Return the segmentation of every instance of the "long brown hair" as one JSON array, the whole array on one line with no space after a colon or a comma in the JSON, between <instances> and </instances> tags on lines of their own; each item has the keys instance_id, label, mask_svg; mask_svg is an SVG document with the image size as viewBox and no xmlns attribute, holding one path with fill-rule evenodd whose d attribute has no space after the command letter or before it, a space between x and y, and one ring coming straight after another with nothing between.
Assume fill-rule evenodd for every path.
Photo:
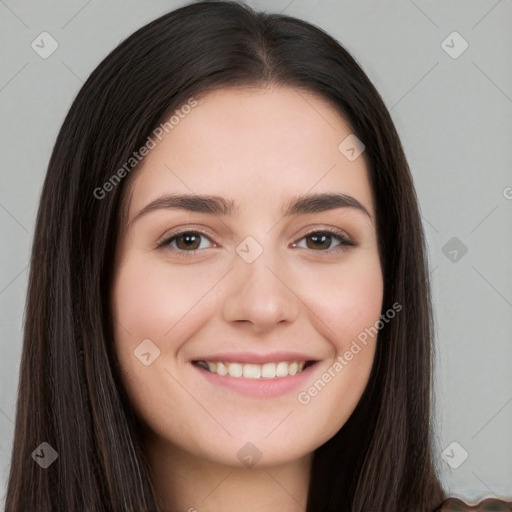
<instances>
[{"instance_id":1,"label":"long brown hair","mask_svg":"<svg viewBox=\"0 0 512 512\"><path fill-rule=\"evenodd\" d=\"M404 309L380 331L369 383L354 413L335 436L314 452L307 512L412 512L432 512L445 498L432 457L435 435L431 414L432 394L433 330L425 242L412 179L397 132L382 99L359 65L337 41L315 26L288 16L258 12L239 2L197 2L169 13L138 30L111 52L91 74L74 101L58 135L42 191L32 251L13 449L6 499L6 511L133 511L157 511L149 470L140 446L140 431L120 382L118 361L113 349L113 321L108 308L112 277L114 252L124 200L123 193L138 168L127 168L121 179L111 180L159 124L190 99L222 87L254 87L277 84L314 92L329 101L349 122L355 135L363 142L376 206L378 240L384 279L383 312L399 302ZM46 470L34 461L33 452L47 442L59 456Z\"/></svg>"}]
</instances>

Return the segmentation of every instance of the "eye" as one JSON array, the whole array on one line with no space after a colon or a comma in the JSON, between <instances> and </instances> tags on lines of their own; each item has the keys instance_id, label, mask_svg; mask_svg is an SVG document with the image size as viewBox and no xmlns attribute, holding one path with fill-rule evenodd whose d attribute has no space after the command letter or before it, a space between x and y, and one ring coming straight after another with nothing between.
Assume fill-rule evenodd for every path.
<instances>
[{"instance_id":1,"label":"eye","mask_svg":"<svg viewBox=\"0 0 512 512\"><path fill-rule=\"evenodd\" d=\"M201 250L214 246L212 240L206 233L195 230L176 232L157 244L157 248L161 248L169 250L181 257L187 257L196 253ZM356 245L345 234L340 231L332 229L325 229L310 232L297 242L293 243L292 247L303 248L326 253L342 251L347 247ZM298 245L303 240L307 241L305 245ZM332 247L333 242L337 240L339 242ZM206 245L202 242L202 239L207 240Z\"/></svg>"},{"instance_id":2,"label":"eye","mask_svg":"<svg viewBox=\"0 0 512 512\"><path fill-rule=\"evenodd\" d=\"M177 252L178 254L182 252L194 253L198 250L208 248L209 246L205 247L200 238L204 238L211 243L211 239L204 233L199 231L181 231L183 232L176 233L157 244L157 247L169 248L172 250Z\"/></svg>"},{"instance_id":3,"label":"eye","mask_svg":"<svg viewBox=\"0 0 512 512\"><path fill-rule=\"evenodd\" d=\"M342 251L347 246L355 246L356 244L351 241L345 234L337 230L325 229L323 230L313 231L304 236L300 241L306 240L306 246L300 246L297 242L293 244L293 247L299 247L318 251L331 252ZM332 246L333 240L338 240L339 244ZM307 243L309 239L310 243Z\"/></svg>"}]
</instances>

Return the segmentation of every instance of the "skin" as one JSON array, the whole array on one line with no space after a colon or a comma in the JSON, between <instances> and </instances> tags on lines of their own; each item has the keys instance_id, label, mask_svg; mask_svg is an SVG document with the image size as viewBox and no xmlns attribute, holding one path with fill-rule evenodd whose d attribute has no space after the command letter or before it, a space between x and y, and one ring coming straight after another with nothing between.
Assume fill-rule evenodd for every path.
<instances>
[{"instance_id":1,"label":"skin","mask_svg":"<svg viewBox=\"0 0 512 512\"><path fill-rule=\"evenodd\" d=\"M146 156L143 166L130 185L127 222L118 240L111 306L115 329L115 346L121 366L123 383L144 429L144 447L162 510L239 511L241 502L246 512L305 510L312 452L341 429L355 408L367 384L375 354L376 337L368 339L367 345L307 404L298 402L298 392L306 390L344 354L358 335L380 319L384 283L378 250L374 206L364 155L350 162L337 148L352 131L340 114L325 100L309 93L284 86L262 89L223 89L208 93ZM189 360L199 356L223 352L265 352L296 351L312 354L317 361L305 385L277 397L255 398L211 383ZM218 195L235 202L238 214L232 217L174 209L156 209L132 221L145 205L169 192ZM289 196L336 191L354 197L369 211L369 216L354 208L339 208L284 218L279 210ZM178 229L206 231L194 246L196 254L189 254L181 236L166 247L156 248L158 242L170 237ZM309 234L329 227L341 229L357 246L342 246L336 237L316 244ZM133 354L143 339L150 339L160 350L159 356L147 367ZM248 235L254 238L264 251L249 264L235 250ZM250 468L243 464L236 454L249 441L262 453L258 462Z\"/></svg>"}]
</instances>

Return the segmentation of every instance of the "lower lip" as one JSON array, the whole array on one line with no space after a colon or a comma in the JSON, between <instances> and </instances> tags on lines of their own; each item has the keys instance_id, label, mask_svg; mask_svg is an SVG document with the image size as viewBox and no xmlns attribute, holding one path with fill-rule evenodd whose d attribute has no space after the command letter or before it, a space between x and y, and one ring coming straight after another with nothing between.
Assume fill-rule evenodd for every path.
<instances>
[{"instance_id":1,"label":"lower lip","mask_svg":"<svg viewBox=\"0 0 512 512\"><path fill-rule=\"evenodd\" d=\"M223 376L216 374L195 365L191 365L212 384L225 387L247 396L258 397L276 397L290 392L306 384L315 368L316 362L302 371L293 376L270 378L263 378L253 379L241 377Z\"/></svg>"}]
</instances>

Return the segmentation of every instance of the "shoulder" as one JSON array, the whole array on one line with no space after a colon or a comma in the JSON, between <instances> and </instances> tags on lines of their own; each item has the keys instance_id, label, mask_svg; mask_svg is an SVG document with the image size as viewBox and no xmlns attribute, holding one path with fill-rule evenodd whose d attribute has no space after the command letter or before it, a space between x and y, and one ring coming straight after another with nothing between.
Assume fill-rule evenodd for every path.
<instances>
[{"instance_id":1,"label":"shoulder","mask_svg":"<svg viewBox=\"0 0 512 512\"><path fill-rule=\"evenodd\" d=\"M504 501L499 499L491 498L485 499L479 503L472 505L470 505L458 498L447 498L435 512L465 512L469 511L478 512L484 512L488 511L499 512L512 512L512 501Z\"/></svg>"}]
</instances>

